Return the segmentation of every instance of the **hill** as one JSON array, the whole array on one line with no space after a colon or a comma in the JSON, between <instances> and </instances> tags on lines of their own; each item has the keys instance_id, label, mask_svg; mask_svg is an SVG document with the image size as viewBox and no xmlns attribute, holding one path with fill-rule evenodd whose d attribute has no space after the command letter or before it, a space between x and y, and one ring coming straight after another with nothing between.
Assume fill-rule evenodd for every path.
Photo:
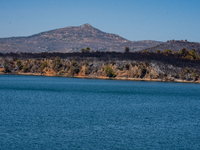
<instances>
[{"instance_id":1,"label":"hill","mask_svg":"<svg viewBox=\"0 0 200 150\"><path fill-rule=\"evenodd\" d=\"M168 41L164 43L160 44L156 46L144 49L143 51L146 50L150 52L157 52L155 51L159 50L163 51L167 49L171 49L173 51L179 51L184 48L188 49L189 50L195 49L198 52L200 52L200 43L190 42L189 42L186 40L182 41L184 40L179 41L173 40L169 40L171 41Z\"/></svg>"},{"instance_id":2,"label":"hill","mask_svg":"<svg viewBox=\"0 0 200 150\"><path fill-rule=\"evenodd\" d=\"M137 52L133 53L102 52L101 52L95 52L91 53L6 53L4 54L0 53L0 74L12 74L35 75L56 76L89 78L116 79L134 80L157 81L164 81L187 82L191 82L200 83L200 55L195 59L190 59L181 54L166 55L162 53L141 53Z\"/></svg>"},{"instance_id":3,"label":"hill","mask_svg":"<svg viewBox=\"0 0 200 150\"><path fill-rule=\"evenodd\" d=\"M123 52L125 47L129 47L131 51L136 51L155 46L162 43L162 42L148 40L144 41L130 41L115 34L112 34L100 31L99 29L93 27L89 24L85 24L77 27L68 27L44 32L30 36L26 37L18 37L4 38L0 38L0 52L4 53L11 52L38 52L36 53L43 52L80 52L82 48L90 47L92 51L112 51Z\"/></svg>"}]
</instances>

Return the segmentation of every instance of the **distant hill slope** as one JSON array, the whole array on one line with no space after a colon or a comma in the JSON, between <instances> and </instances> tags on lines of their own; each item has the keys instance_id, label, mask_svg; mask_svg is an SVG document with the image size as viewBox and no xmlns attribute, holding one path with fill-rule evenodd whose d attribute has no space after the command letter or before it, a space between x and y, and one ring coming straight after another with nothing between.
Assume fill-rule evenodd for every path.
<instances>
[{"instance_id":1,"label":"distant hill slope","mask_svg":"<svg viewBox=\"0 0 200 150\"><path fill-rule=\"evenodd\" d=\"M84 25L76 27L68 27L44 32L30 36L26 37L22 37L0 38L0 52L6 53L7 52L80 52L82 48L90 47L92 51L113 51L124 52L125 47L129 47L131 51L136 51L155 46L162 43L162 42L147 40L149 41L130 41L115 34L106 33L99 30L95 28L88 24L84 24Z\"/></svg>"},{"instance_id":2,"label":"distant hill slope","mask_svg":"<svg viewBox=\"0 0 200 150\"><path fill-rule=\"evenodd\" d=\"M164 51L166 49L171 49L173 51L179 51L184 48L188 49L189 50L195 49L196 51L200 52L200 43L191 42L185 41L179 41L171 40L153 47L147 48L141 51L147 50L148 51L156 52L159 48L159 50Z\"/></svg>"}]
</instances>

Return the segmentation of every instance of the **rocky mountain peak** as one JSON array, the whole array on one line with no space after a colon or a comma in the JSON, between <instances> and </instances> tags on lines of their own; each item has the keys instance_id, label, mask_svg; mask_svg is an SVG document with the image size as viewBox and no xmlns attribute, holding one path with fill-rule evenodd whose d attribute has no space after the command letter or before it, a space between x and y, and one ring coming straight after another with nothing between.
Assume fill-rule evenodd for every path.
<instances>
[{"instance_id":1,"label":"rocky mountain peak","mask_svg":"<svg viewBox=\"0 0 200 150\"><path fill-rule=\"evenodd\" d=\"M85 25L84 23L81 27L83 28L84 27L93 27L89 24L87 23Z\"/></svg>"},{"instance_id":2,"label":"rocky mountain peak","mask_svg":"<svg viewBox=\"0 0 200 150\"><path fill-rule=\"evenodd\" d=\"M143 41L135 42L130 41L118 35L104 32L94 27L87 23L80 26L72 26L53 30L44 32L27 37L19 38L14 38L0 39L0 52L6 53L7 52L80 52L82 48L89 47L91 48L91 51L119 51L123 52L125 47L129 47L130 51L134 51L139 50L157 45L161 43L156 41L148 42Z\"/></svg>"}]
</instances>

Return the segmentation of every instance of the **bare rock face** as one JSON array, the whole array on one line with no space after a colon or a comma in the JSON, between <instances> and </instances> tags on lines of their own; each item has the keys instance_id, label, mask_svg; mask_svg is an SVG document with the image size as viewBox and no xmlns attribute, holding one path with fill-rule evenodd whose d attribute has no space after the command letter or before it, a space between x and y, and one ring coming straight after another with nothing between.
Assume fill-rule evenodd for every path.
<instances>
[{"instance_id":1,"label":"bare rock face","mask_svg":"<svg viewBox=\"0 0 200 150\"><path fill-rule=\"evenodd\" d=\"M80 52L82 48L90 47L92 51L111 51L124 52L125 47L129 47L131 51L136 51L151 47L162 43L164 42L152 41L130 41L115 34L112 34L100 31L99 29L93 27L89 24L84 24L84 25L76 27L73 26L44 32L30 36L26 37L22 37L2 38L0 40L0 52L4 53L9 52L37 52L35 53L44 52Z\"/></svg>"}]
</instances>

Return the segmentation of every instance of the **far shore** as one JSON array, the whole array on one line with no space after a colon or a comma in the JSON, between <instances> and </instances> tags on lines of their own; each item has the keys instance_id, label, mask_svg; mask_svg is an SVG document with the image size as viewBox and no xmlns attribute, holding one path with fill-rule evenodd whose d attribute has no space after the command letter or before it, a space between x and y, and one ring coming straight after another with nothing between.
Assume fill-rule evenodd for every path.
<instances>
[{"instance_id":1,"label":"far shore","mask_svg":"<svg viewBox=\"0 0 200 150\"><path fill-rule=\"evenodd\" d=\"M137 78L117 77L113 78L102 76L98 77L98 76L91 77L87 76L72 76L74 77L60 75L58 74L49 74L33 73L1 73L0 75L17 75L34 76L41 76L58 77L65 77L76 78L91 79L95 79L112 80L119 80L136 81L140 81L157 82L170 82L187 83L200 83L200 80L194 81L193 80L191 81L184 80L178 79L171 79L173 80L166 79L168 80L163 79L159 79L143 78Z\"/></svg>"}]
</instances>

